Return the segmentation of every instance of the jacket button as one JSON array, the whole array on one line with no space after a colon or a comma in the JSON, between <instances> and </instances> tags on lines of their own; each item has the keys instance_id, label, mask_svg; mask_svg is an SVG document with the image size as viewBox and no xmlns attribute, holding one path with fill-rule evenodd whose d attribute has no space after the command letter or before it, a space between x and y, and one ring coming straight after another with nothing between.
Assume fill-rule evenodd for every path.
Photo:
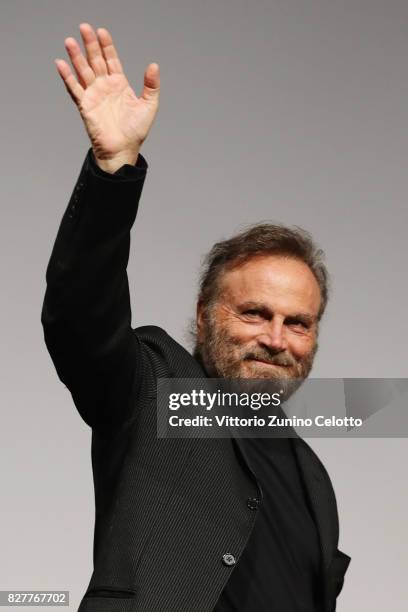
<instances>
[{"instance_id":1,"label":"jacket button","mask_svg":"<svg viewBox=\"0 0 408 612\"><path fill-rule=\"evenodd\" d=\"M252 510L256 510L259 508L260 504L260 499L251 497L247 499L247 507Z\"/></svg>"},{"instance_id":2,"label":"jacket button","mask_svg":"<svg viewBox=\"0 0 408 612\"><path fill-rule=\"evenodd\" d=\"M235 565L236 561L236 560L235 556L229 553L223 555L222 560L225 566L231 566Z\"/></svg>"}]
</instances>

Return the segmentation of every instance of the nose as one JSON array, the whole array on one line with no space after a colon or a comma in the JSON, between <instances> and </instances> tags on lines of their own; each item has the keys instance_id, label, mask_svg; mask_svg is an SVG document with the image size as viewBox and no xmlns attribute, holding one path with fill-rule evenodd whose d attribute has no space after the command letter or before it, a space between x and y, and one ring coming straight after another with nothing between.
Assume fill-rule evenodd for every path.
<instances>
[{"instance_id":1,"label":"nose","mask_svg":"<svg viewBox=\"0 0 408 612\"><path fill-rule=\"evenodd\" d=\"M257 339L259 344L275 351L282 351L287 349L288 347L287 341L285 337L284 330L283 322L278 320L275 317L272 321L268 322L268 325L263 329L261 334L258 335Z\"/></svg>"}]
</instances>

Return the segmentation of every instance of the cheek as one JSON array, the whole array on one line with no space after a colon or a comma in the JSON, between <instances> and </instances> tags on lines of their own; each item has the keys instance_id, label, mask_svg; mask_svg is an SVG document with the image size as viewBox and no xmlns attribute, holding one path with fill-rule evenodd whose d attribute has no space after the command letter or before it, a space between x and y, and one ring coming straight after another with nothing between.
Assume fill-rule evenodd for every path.
<instances>
[{"instance_id":1,"label":"cheek","mask_svg":"<svg viewBox=\"0 0 408 612\"><path fill-rule=\"evenodd\" d=\"M228 331L230 336L242 344L247 344L255 341L258 333L259 335L259 330L255 329L254 325L239 321L235 321L235 322L231 324Z\"/></svg>"},{"instance_id":2,"label":"cheek","mask_svg":"<svg viewBox=\"0 0 408 612\"><path fill-rule=\"evenodd\" d=\"M311 353L313 349L315 341L314 337L306 336L292 336L288 340L288 344L289 350L292 354L294 356L299 359L304 357Z\"/></svg>"}]
</instances>

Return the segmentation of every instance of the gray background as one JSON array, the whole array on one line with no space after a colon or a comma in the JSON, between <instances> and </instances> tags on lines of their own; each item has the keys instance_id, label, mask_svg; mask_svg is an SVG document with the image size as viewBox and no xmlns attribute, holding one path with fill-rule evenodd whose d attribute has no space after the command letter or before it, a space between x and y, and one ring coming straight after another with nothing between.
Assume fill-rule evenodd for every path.
<instances>
[{"instance_id":1,"label":"gray background","mask_svg":"<svg viewBox=\"0 0 408 612\"><path fill-rule=\"evenodd\" d=\"M2 290L1 375L1 589L70 589L72 611L76 609L92 572L93 500L90 455L90 429L80 420L67 389L59 382L43 342L40 314L45 285L45 271L59 224L89 145L76 109L65 90L52 60L66 56L62 42L68 35L79 37L78 24L83 21L111 29L130 81L140 95L144 68L155 60L161 67L162 90L160 112L142 151L150 166L133 235L129 268L134 326L149 323L161 325L180 342L185 342L185 327L193 310L200 259L214 241L228 236L243 224L265 220L297 224L310 230L325 250L335 289L322 329L313 377L407 377L406 265L408 113L408 4L402 0L351 0L161 1L70 2L16 0L2 3L0 64L2 83L2 191L1 254ZM408 549L406 522L408 503L406 484L407 439L314 439L310 441L324 462L335 484L341 520L340 548L353 557L338 608L340 612L359 610L383 611L391 599L394 612L405 610Z\"/></svg>"}]
</instances>

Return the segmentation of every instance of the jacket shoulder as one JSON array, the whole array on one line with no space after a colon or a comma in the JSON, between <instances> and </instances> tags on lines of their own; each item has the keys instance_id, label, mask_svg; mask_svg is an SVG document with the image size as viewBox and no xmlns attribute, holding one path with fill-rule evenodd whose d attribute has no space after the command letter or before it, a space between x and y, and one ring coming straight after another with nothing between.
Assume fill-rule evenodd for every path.
<instances>
[{"instance_id":1,"label":"jacket shoulder","mask_svg":"<svg viewBox=\"0 0 408 612\"><path fill-rule=\"evenodd\" d=\"M141 342L152 364L155 375L159 377L172 378L200 378L206 375L196 359L179 343L162 328L155 325L143 325L132 330Z\"/></svg>"}]
</instances>

